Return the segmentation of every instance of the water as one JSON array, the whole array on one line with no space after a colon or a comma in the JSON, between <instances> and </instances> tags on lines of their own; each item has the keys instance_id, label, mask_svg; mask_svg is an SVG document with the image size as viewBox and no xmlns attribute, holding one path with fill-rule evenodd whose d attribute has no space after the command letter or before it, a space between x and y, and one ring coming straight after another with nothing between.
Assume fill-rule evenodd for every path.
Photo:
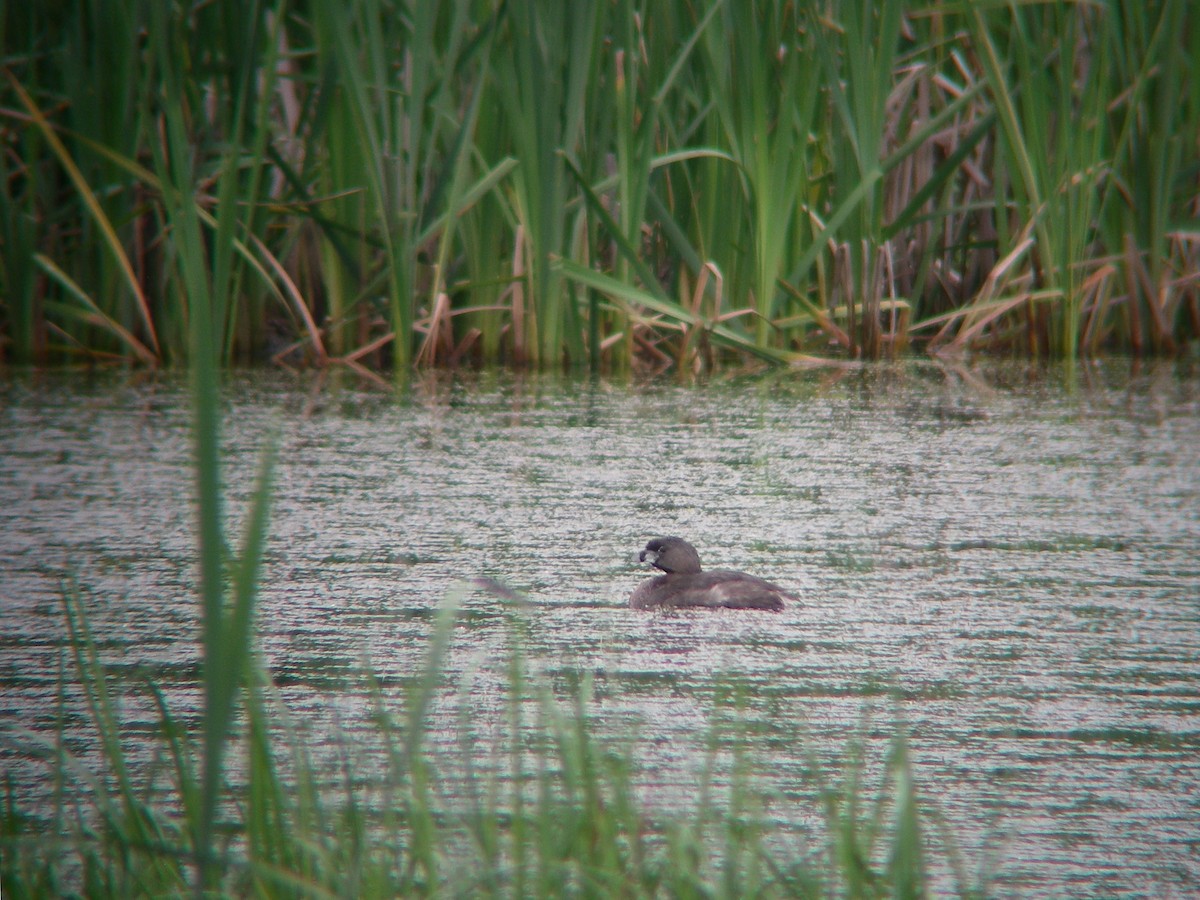
<instances>
[{"instance_id":1,"label":"water","mask_svg":"<svg viewBox=\"0 0 1200 900\"><path fill-rule=\"evenodd\" d=\"M748 724L757 779L773 797L765 813L782 823L812 824L812 759L837 771L853 738L865 741L868 760L882 757L898 717L906 724L919 791L936 803L969 863L999 896L1184 896L1200 889L1200 375L1183 367L1110 364L1071 371L999 366L957 371L926 364L868 370L733 377L691 386L494 375L426 375L401 393L266 373L230 376L224 402L229 521L240 529L265 433L279 429L280 463L261 598L261 645L282 695L315 744L341 745L363 725L358 673L369 665L395 705L422 661L435 607L455 594L467 609L448 662L457 684L435 709L434 738L455 746L459 706L485 742L503 728L503 663L511 638L501 601L465 582L487 575L527 594L528 654L535 677L556 689L590 675L598 723L633 738L648 804L686 809L713 730L732 717ZM104 653L132 683L151 676L182 711L195 706L195 581L186 383L171 377L51 375L13 377L0 387L1 763L31 798L47 779L14 725L53 735L63 639L62 582L74 572ZM708 566L744 569L793 589L804 601L778 614L727 611L650 615L623 606L641 578L635 551L658 534L687 536ZM132 687L122 710L134 731L156 716Z\"/></svg>"}]
</instances>

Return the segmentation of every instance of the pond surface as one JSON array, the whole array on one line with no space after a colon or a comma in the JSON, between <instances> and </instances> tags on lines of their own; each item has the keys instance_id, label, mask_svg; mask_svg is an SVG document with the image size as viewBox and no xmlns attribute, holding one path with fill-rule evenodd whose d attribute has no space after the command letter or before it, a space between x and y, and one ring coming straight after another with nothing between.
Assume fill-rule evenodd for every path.
<instances>
[{"instance_id":1,"label":"pond surface","mask_svg":"<svg viewBox=\"0 0 1200 900\"><path fill-rule=\"evenodd\" d=\"M968 370L923 363L856 370L737 376L691 385L478 374L424 376L397 392L275 373L230 374L224 397L228 517L238 533L266 434L278 430L280 459L261 597L261 645L282 696L317 745L353 734L363 707L358 673L369 666L394 702L423 662L436 607L456 595L466 610L447 660L458 698L435 711L434 734L455 743L453 707L467 706L473 729L485 736L504 719L503 661L513 637L502 602L469 582L483 575L523 592L528 667L552 687L591 677L594 716L631 737L648 803L687 809L717 721L733 715L750 726L754 776L769 795L768 816L801 825L812 820L812 760L837 767L857 738L871 759L884 755L897 719L904 720L919 792L935 802L971 870L998 896L1184 896L1200 891L1200 380L1193 366L1107 364L1067 370L990 365ZM0 386L0 763L33 798L47 774L23 755L14 725L53 735L64 632L63 580L74 574L106 660L153 676L182 709L194 703L196 608L187 382L177 376L14 375ZM627 596L646 575L635 554L652 535L686 536L710 567L742 568L790 588L803 600L779 614L731 611L646 614L627 609ZM134 727L155 714L131 696L124 711Z\"/></svg>"}]
</instances>

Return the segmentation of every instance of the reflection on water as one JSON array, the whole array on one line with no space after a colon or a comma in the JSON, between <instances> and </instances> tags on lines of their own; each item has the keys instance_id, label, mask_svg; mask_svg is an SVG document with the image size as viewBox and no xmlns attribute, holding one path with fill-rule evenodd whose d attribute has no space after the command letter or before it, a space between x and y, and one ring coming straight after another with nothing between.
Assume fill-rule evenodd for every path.
<instances>
[{"instance_id":1,"label":"reflection on water","mask_svg":"<svg viewBox=\"0 0 1200 900\"><path fill-rule=\"evenodd\" d=\"M897 714L905 720L920 789L936 801L969 860L980 862L1000 894L1181 893L1200 889L1200 452L1200 377L1165 365L1137 374L1115 364L1070 372L1000 367L969 373L924 366L734 378L698 386L621 384L498 375L424 376L397 397L339 384L314 387L277 375L232 376L225 401L228 516L240 523L264 433L281 425L281 463L262 597L261 641L282 695L317 738L354 729L363 704L357 675L367 661L395 703L421 664L436 605L458 591L465 607L448 664L460 684L438 709L437 735L455 744L458 704L484 742L502 729L509 614L495 596L462 586L483 575L524 591L529 665L552 687L591 678L597 718L632 728L647 795L667 808L686 797L723 716L748 724L759 778L775 799L766 812L782 821L807 821L813 758L835 767L853 737L882 748ZM183 381L53 375L17 377L0 387L0 593L5 767L35 796L42 771L21 756L12 725L53 733L63 630L60 598L65 574L76 573L104 653L135 681L149 674L183 710L193 703L195 618L186 391ZM685 535L710 566L743 568L796 591L805 601L781 613L634 614L623 604L644 573L633 560L650 535ZM134 723L155 713L134 693L123 711Z\"/></svg>"}]
</instances>

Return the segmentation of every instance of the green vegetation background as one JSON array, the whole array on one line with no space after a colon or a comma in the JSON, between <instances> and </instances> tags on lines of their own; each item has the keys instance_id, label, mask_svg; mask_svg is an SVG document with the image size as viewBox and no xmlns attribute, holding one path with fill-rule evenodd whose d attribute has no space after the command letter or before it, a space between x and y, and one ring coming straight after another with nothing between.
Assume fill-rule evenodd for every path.
<instances>
[{"instance_id":1,"label":"green vegetation background","mask_svg":"<svg viewBox=\"0 0 1200 900\"><path fill-rule=\"evenodd\" d=\"M1195 5L1184 0L1140 2L673 2L494 0L200 3L88 0L3 5L0 100L0 356L24 364L118 357L152 365L185 361L192 318L181 259L197 252L220 302L214 311L222 358L379 367L460 362L657 368L713 364L725 349L781 362L817 354L877 357L920 341L945 353L978 346L1042 355L1173 352L1199 334L1197 213L1200 206L1200 38ZM175 218L185 202L200 220L193 231Z\"/></svg>"}]
</instances>

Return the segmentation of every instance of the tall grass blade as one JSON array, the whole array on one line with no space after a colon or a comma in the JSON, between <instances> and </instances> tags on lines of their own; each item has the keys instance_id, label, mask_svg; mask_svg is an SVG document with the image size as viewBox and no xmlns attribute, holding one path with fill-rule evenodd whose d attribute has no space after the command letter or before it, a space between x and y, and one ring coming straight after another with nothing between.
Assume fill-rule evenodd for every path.
<instances>
[{"instance_id":1,"label":"tall grass blade","mask_svg":"<svg viewBox=\"0 0 1200 900\"><path fill-rule=\"evenodd\" d=\"M198 820L194 822L195 890L198 897L215 883L217 871L213 850L214 826L221 783L225 740L230 724L232 689L219 664L226 635L223 578L223 540L219 462L219 422L217 414L216 333L211 289L206 262L200 253L204 244L192 197L195 182L191 166L191 150L184 121L181 61L174 53L165 5L155 5L151 36L164 89L166 145L158 164L166 190L167 213L174 226L189 313L189 336L194 423L193 442L196 464L202 636L204 704L203 763Z\"/></svg>"},{"instance_id":2,"label":"tall grass blade","mask_svg":"<svg viewBox=\"0 0 1200 900\"><path fill-rule=\"evenodd\" d=\"M71 181L80 200L102 235L109 250L124 276L125 282L135 298L153 355L149 361L161 361L161 352L149 301L142 289L125 249L113 225L97 200L92 188L42 111L11 72L6 70L5 74L12 89L31 117L33 122Z\"/></svg>"},{"instance_id":3,"label":"tall grass blade","mask_svg":"<svg viewBox=\"0 0 1200 900\"><path fill-rule=\"evenodd\" d=\"M182 62L174 52L167 8L156 6L152 19L151 39L163 85L166 144L158 163L169 215L176 233L182 279L188 301L193 413L193 441L196 463L204 694L203 759L198 817L194 823L195 891L199 895L214 885L220 871L213 851L214 825L222 792L225 749L250 655L254 598L265 531L272 458L270 451L264 457L240 559L235 566L231 601L227 604L224 577L224 545L219 452L218 375L219 342L230 282L214 284L204 256L200 217L194 202L195 177L184 115ZM232 218L218 216L215 255L228 260L233 238ZM230 197L228 184L238 175L232 157L226 157L219 194ZM230 279L228 263L217 269L222 278Z\"/></svg>"},{"instance_id":4,"label":"tall grass blade","mask_svg":"<svg viewBox=\"0 0 1200 900\"><path fill-rule=\"evenodd\" d=\"M66 621L75 670L89 710L91 724L98 739L100 762L116 784L111 784L99 777L90 785L104 841L125 849L125 853L99 857L95 862L96 870L108 884L107 892L147 894L182 891L186 885L182 861L182 850L165 835L154 814L141 797L121 740L122 731L113 691L86 616L78 587L70 584L63 589L64 617ZM61 777L71 765L62 747L60 733L59 772ZM84 779L93 780L91 775L83 771Z\"/></svg>"},{"instance_id":5,"label":"tall grass blade","mask_svg":"<svg viewBox=\"0 0 1200 900\"><path fill-rule=\"evenodd\" d=\"M893 896L900 898L922 898L928 895L928 881L925 869L923 837L906 739L901 735L893 740L893 755L889 763L893 785L894 822L892 844L887 863L887 872Z\"/></svg>"},{"instance_id":6,"label":"tall grass blade","mask_svg":"<svg viewBox=\"0 0 1200 900\"><path fill-rule=\"evenodd\" d=\"M36 264L67 291L68 295L77 299L90 314L83 315L86 321L92 324L99 324L115 336L141 360L146 364L155 365L158 360L154 353L148 348L133 334L101 309L94 299L87 294L77 283L52 260L38 252L33 258Z\"/></svg>"}]
</instances>

